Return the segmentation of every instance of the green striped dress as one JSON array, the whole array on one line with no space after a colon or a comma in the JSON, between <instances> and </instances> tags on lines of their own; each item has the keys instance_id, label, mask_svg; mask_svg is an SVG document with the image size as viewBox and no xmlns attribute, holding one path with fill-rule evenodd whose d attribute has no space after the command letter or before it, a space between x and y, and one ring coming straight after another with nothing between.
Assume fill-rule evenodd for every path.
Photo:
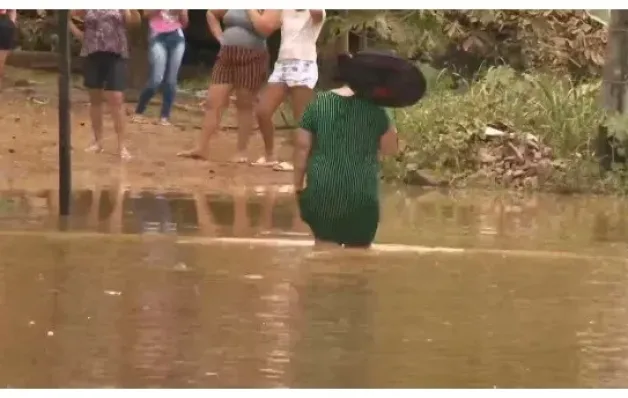
<instances>
[{"instance_id":1,"label":"green striped dress","mask_svg":"<svg viewBox=\"0 0 628 398\"><path fill-rule=\"evenodd\" d=\"M306 189L299 195L299 204L302 218L310 227L316 239L351 246L367 246L372 243L379 223L379 167L378 154L380 137L389 129L390 121L384 109L360 98L341 96L332 92L324 92L312 101L304 113L299 126L313 135L313 141L306 172Z\"/></svg>"}]
</instances>

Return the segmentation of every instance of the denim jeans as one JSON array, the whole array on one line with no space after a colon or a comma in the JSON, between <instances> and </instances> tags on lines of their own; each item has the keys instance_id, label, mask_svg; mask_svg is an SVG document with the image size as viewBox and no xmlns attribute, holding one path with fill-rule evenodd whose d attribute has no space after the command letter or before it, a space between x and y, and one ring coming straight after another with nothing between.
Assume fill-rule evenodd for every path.
<instances>
[{"instance_id":1,"label":"denim jeans","mask_svg":"<svg viewBox=\"0 0 628 398\"><path fill-rule=\"evenodd\" d=\"M136 113L140 114L144 113L149 102L161 85L162 88L163 100L161 111L161 118L169 118L172 106L174 102L176 91L177 79L179 70L185 50L185 40L181 30L158 34L151 37L149 44L149 63L150 71L149 79L143 91L140 96L136 110Z\"/></svg>"}]
</instances>

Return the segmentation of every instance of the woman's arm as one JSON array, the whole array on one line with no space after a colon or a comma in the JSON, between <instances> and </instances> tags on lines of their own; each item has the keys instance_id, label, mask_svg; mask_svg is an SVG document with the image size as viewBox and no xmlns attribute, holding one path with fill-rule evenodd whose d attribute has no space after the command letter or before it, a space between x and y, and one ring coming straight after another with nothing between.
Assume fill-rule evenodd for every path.
<instances>
[{"instance_id":1,"label":"woman's arm","mask_svg":"<svg viewBox=\"0 0 628 398\"><path fill-rule=\"evenodd\" d=\"M386 132L380 137L380 141L379 145L381 154L387 156L397 155L399 148L398 137L396 127L390 126Z\"/></svg>"},{"instance_id":2,"label":"woman's arm","mask_svg":"<svg viewBox=\"0 0 628 398\"><path fill-rule=\"evenodd\" d=\"M10 20L15 24L17 21L17 10L7 10L7 14Z\"/></svg>"},{"instance_id":3,"label":"woman's arm","mask_svg":"<svg viewBox=\"0 0 628 398\"><path fill-rule=\"evenodd\" d=\"M80 41L82 41L84 33L77 27L73 20L73 18L83 18L85 15L85 10L73 10L70 12L69 27L70 31L74 37Z\"/></svg>"},{"instance_id":4,"label":"woman's arm","mask_svg":"<svg viewBox=\"0 0 628 398\"><path fill-rule=\"evenodd\" d=\"M143 10L143 14L145 18L150 19L160 13L163 10Z\"/></svg>"},{"instance_id":5,"label":"woman's arm","mask_svg":"<svg viewBox=\"0 0 628 398\"><path fill-rule=\"evenodd\" d=\"M297 131L294 149L294 177L293 182L296 193L304 188L304 182L305 172L312 145L312 133L300 127Z\"/></svg>"},{"instance_id":6,"label":"woman's arm","mask_svg":"<svg viewBox=\"0 0 628 398\"><path fill-rule=\"evenodd\" d=\"M127 25L133 25L137 24L141 22L141 16L138 10L130 10L124 9L126 10L120 10L122 13L124 20Z\"/></svg>"},{"instance_id":7,"label":"woman's arm","mask_svg":"<svg viewBox=\"0 0 628 398\"><path fill-rule=\"evenodd\" d=\"M262 12L255 10L247 10L250 19L256 31L266 37L270 36L275 31L280 28L281 24L281 10L266 10Z\"/></svg>"},{"instance_id":8,"label":"woman's arm","mask_svg":"<svg viewBox=\"0 0 628 398\"><path fill-rule=\"evenodd\" d=\"M223 33L219 20L224 14L223 10L208 10L206 14L206 18L209 29L211 33L216 39L218 42L222 43L222 39Z\"/></svg>"},{"instance_id":9,"label":"woman's arm","mask_svg":"<svg viewBox=\"0 0 628 398\"><path fill-rule=\"evenodd\" d=\"M309 10L310 15L315 24L321 23L324 19L325 17L325 10Z\"/></svg>"}]
</instances>

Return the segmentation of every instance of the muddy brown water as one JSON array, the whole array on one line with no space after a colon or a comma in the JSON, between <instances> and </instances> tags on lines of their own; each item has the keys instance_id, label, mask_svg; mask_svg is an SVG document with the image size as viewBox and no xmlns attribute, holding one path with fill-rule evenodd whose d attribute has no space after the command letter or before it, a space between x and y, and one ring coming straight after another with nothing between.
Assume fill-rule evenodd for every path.
<instances>
[{"instance_id":1,"label":"muddy brown water","mask_svg":"<svg viewBox=\"0 0 628 398\"><path fill-rule=\"evenodd\" d=\"M395 191L388 188L383 201L383 221L378 237L379 248L368 253L342 250L317 252L292 242L308 240L307 229L298 219L292 197L277 188L249 188L226 194L86 190L73 193L73 215L59 232L54 192L0 192L0 385L15 387L546 387L628 387L628 269L626 261L626 202L609 198ZM434 252L416 252L411 248L439 246ZM240 239L235 243L218 242L217 237ZM262 239L275 239L268 245L256 244Z\"/></svg>"}]
</instances>

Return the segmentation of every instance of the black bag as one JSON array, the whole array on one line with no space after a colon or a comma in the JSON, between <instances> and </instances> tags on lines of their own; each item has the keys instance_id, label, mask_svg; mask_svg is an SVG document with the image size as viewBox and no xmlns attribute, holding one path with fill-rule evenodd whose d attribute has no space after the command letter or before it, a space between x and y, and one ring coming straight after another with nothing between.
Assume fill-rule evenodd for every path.
<instances>
[{"instance_id":1,"label":"black bag","mask_svg":"<svg viewBox=\"0 0 628 398\"><path fill-rule=\"evenodd\" d=\"M358 97L364 98L380 106L395 108L411 106L417 103L424 95L426 91L426 80L420 69L404 58L390 52L371 50L365 50L353 55L341 55L338 60L339 72L342 77Z\"/></svg>"}]
</instances>

